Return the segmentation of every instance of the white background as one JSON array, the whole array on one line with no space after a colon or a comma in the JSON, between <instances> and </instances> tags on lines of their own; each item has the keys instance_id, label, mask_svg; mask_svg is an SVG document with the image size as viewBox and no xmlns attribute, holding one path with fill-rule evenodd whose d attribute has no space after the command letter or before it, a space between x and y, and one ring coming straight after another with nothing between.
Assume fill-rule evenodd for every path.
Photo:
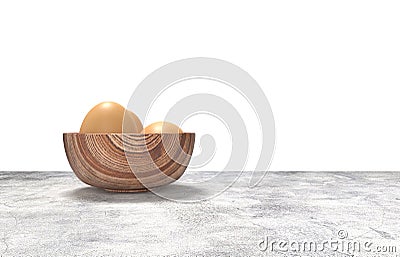
<instances>
[{"instance_id":1,"label":"white background","mask_svg":"<svg viewBox=\"0 0 400 257\"><path fill-rule=\"evenodd\" d=\"M162 65L180 59L199 56L220 58L238 65L250 73L262 87L273 109L277 130L276 149L270 170L400 170L400 1L394 1L231 1L105 1L20 1L0 1L0 170L70 170L62 144L62 133L78 131L82 120L91 107L101 101L110 100L126 105L135 87L148 74ZM198 122L199 127L207 125Z\"/></svg>"}]
</instances>

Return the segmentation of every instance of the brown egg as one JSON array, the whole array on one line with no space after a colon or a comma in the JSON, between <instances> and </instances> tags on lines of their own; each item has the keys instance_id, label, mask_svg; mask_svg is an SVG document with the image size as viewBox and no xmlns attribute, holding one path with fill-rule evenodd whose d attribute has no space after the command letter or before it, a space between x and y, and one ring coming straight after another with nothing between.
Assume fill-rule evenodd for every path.
<instances>
[{"instance_id":1,"label":"brown egg","mask_svg":"<svg viewBox=\"0 0 400 257\"><path fill-rule=\"evenodd\" d=\"M102 102L91 109L88 113L83 121L80 129L80 133L139 133L144 128L139 118L132 112L126 109L118 103L110 102ZM125 115L125 122L124 119L124 113ZM124 130L123 127L123 122L124 124Z\"/></svg>"},{"instance_id":2,"label":"brown egg","mask_svg":"<svg viewBox=\"0 0 400 257\"><path fill-rule=\"evenodd\" d=\"M183 131L176 125L172 123L166 122L157 122L150 124L150 125L143 129L141 133L145 134L149 134L168 133L183 133Z\"/></svg>"}]
</instances>

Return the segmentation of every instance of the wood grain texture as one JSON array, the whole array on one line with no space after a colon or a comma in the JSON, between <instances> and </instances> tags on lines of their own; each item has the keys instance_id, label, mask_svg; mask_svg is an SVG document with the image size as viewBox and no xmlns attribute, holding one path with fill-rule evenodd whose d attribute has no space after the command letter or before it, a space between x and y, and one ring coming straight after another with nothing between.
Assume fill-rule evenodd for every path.
<instances>
[{"instance_id":1,"label":"wood grain texture","mask_svg":"<svg viewBox=\"0 0 400 257\"><path fill-rule=\"evenodd\" d=\"M193 150L195 138L195 133L169 134L95 134L72 133L64 133L63 138L65 151L69 162L72 169L78 178L85 183L97 187L116 192L141 192L153 187L161 186L175 181L183 174L190 161Z\"/></svg>"}]
</instances>

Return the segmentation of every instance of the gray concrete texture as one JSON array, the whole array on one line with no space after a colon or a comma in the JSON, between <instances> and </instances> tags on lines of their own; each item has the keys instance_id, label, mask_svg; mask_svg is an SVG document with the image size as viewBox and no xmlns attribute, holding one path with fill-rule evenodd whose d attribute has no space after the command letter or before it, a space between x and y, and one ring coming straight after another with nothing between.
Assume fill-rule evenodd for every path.
<instances>
[{"instance_id":1,"label":"gray concrete texture","mask_svg":"<svg viewBox=\"0 0 400 257\"><path fill-rule=\"evenodd\" d=\"M400 183L400 173L386 172L270 172L257 188L248 188L246 175L238 180L229 190L210 200L193 203L182 203L165 200L151 193L111 193L85 185L76 178L72 172L0 172L0 256L7 256L350 256L334 250L298 254L277 250L265 249L265 244L270 240L311 241L321 241L342 237L349 240L369 241L376 245L397 245L398 257L400 253ZM395 253L371 253L354 253L354 256L388 256L397 257Z\"/></svg>"}]
</instances>

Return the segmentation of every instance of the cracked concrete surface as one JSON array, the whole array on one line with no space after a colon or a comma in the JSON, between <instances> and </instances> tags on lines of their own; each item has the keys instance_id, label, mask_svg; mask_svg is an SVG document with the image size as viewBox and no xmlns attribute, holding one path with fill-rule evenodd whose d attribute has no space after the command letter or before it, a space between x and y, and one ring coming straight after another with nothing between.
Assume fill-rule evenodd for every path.
<instances>
[{"instance_id":1,"label":"cracked concrete surface","mask_svg":"<svg viewBox=\"0 0 400 257\"><path fill-rule=\"evenodd\" d=\"M295 256L284 252L262 252L258 245L265 239L300 241L312 240L320 242L338 237L338 231L345 230L349 240L368 240L375 244L396 245L400 257L400 200L400 173L387 172L271 172L257 188L247 188L248 175L244 174L229 190L211 200L194 203L178 203L162 199L150 193L124 194L106 192L83 184L70 172L0 172L0 256L207 256L286 256ZM338 252L314 253L301 256L349 256ZM393 253L385 255L381 253L375 256L397 256ZM363 254L353 256L370 256Z\"/></svg>"}]
</instances>

